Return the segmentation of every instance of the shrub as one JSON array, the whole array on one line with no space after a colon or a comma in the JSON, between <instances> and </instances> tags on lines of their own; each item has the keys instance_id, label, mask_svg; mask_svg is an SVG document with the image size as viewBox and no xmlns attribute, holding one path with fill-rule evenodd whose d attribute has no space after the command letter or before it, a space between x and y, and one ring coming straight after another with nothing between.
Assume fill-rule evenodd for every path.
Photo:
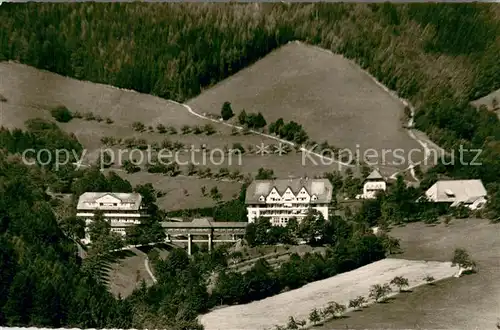
<instances>
[{"instance_id":1,"label":"shrub","mask_svg":"<svg viewBox=\"0 0 500 330\"><path fill-rule=\"evenodd\" d=\"M170 135L174 135L177 134L177 131L175 127L171 126L170 126L168 130L168 132Z\"/></svg>"},{"instance_id":2,"label":"shrub","mask_svg":"<svg viewBox=\"0 0 500 330\"><path fill-rule=\"evenodd\" d=\"M132 148L135 147L135 138L125 138L127 139L123 140L123 144L128 148Z\"/></svg>"},{"instance_id":3,"label":"shrub","mask_svg":"<svg viewBox=\"0 0 500 330\"><path fill-rule=\"evenodd\" d=\"M157 142L153 142L151 145L151 149L155 151L159 151L161 148L159 143Z\"/></svg>"},{"instance_id":4,"label":"shrub","mask_svg":"<svg viewBox=\"0 0 500 330\"><path fill-rule=\"evenodd\" d=\"M262 114L260 112L256 114L252 113L246 116L246 120L244 124L250 128L254 128L256 129L265 127L267 124Z\"/></svg>"},{"instance_id":5,"label":"shrub","mask_svg":"<svg viewBox=\"0 0 500 330\"><path fill-rule=\"evenodd\" d=\"M109 124L113 124L114 121L110 118L108 116L106 119L106 123Z\"/></svg>"},{"instance_id":6,"label":"shrub","mask_svg":"<svg viewBox=\"0 0 500 330\"><path fill-rule=\"evenodd\" d=\"M70 111L64 106L59 106L52 109L51 112L52 117L57 121L62 123L66 123L70 121L73 117Z\"/></svg>"},{"instance_id":7,"label":"shrub","mask_svg":"<svg viewBox=\"0 0 500 330\"><path fill-rule=\"evenodd\" d=\"M471 258L468 253L465 249L464 249L459 248L455 249L454 254L452 260L452 266L458 265L460 268L467 269L474 269L476 265L476 264Z\"/></svg>"},{"instance_id":8,"label":"shrub","mask_svg":"<svg viewBox=\"0 0 500 330\"><path fill-rule=\"evenodd\" d=\"M101 116L97 115L96 117L95 115L95 120L98 122L102 122L103 120L103 118Z\"/></svg>"},{"instance_id":9,"label":"shrub","mask_svg":"<svg viewBox=\"0 0 500 330\"><path fill-rule=\"evenodd\" d=\"M96 120L95 119L95 117L93 113L92 112L88 112L84 114L84 119L88 121Z\"/></svg>"},{"instance_id":10,"label":"shrub","mask_svg":"<svg viewBox=\"0 0 500 330\"><path fill-rule=\"evenodd\" d=\"M358 296L358 297L349 301L349 303L348 307L353 309L356 310L363 307L363 306L366 302L366 299L362 296Z\"/></svg>"},{"instance_id":11,"label":"shrub","mask_svg":"<svg viewBox=\"0 0 500 330\"><path fill-rule=\"evenodd\" d=\"M225 101L223 105L221 111L221 116L223 120L228 120L234 116L230 102Z\"/></svg>"},{"instance_id":12,"label":"shrub","mask_svg":"<svg viewBox=\"0 0 500 330\"><path fill-rule=\"evenodd\" d=\"M162 124L161 123L157 125L156 128L159 133L163 134L167 132L167 128Z\"/></svg>"},{"instance_id":13,"label":"shrub","mask_svg":"<svg viewBox=\"0 0 500 330\"><path fill-rule=\"evenodd\" d=\"M232 148L232 150L238 150L241 154L245 153L245 150L241 143L240 143L236 142L238 143L233 143Z\"/></svg>"},{"instance_id":14,"label":"shrub","mask_svg":"<svg viewBox=\"0 0 500 330\"><path fill-rule=\"evenodd\" d=\"M309 317L309 319L312 324L315 325L321 320L320 314L316 308L315 308L310 312Z\"/></svg>"},{"instance_id":15,"label":"shrub","mask_svg":"<svg viewBox=\"0 0 500 330\"><path fill-rule=\"evenodd\" d=\"M212 172L210 168L206 168L204 169L200 169L198 172L198 173L201 179L202 178L208 178L212 177Z\"/></svg>"},{"instance_id":16,"label":"shrub","mask_svg":"<svg viewBox=\"0 0 500 330\"><path fill-rule=\"evenodd\" d=\"M131 173L135 173L140 171L140 167L139 167L131 162L130 160L125 160L122 167L126 172L130 174Z\"/></svg>"},{"instance_id":17,"label":"shrub","mask_svg":"<svg viewBox=\"0 0 500 330\"><path fill-rule=\"evenodd\" d=\"M145 125L142 123L137 121L132 124L132 129L133 127L134 131L141 132L145 130Z\"/></svg>"},{"instance_id":18,"label":"shrub","mask_svg":"<svg viewBox=\"0 0 500 330\"><path fill-rule=\"evenodd\" d=\"M433 284L431 283L435 281L435 278L434 277L430 275L426 275L424 278L424 280L429 284Z\"/></svg>"},{"instance_id":19,"label":"shrub","mask_svg":"<svg viewBox=\"0 0 500 330\"><path fill-rule=\"evenodd\" d=\"M200 126L196 125L193 129L193 133L197 135L202 133L203 131Z\"/></svg>"},{"instance_id":20,"label":"shrub","mask_svg":"<svg viewBox=\"0 0 500 330\"><path fill-rule=\"evenodd\" d=\"M173 148L173 144L170 140L166 139L164 139L161 143L161 147L164 149L168 150L172 150Z\"/></svg>"},{"instance_id":21,"label":"shrub","mask_svg":"<svg viewBox=\"0 0 500 330\"><path fill-rule=\"evenodd\" d=\"M7 100L1 93L0 96L0 102L7 102Z\"/></svg>"},{"instance_id":22,"label":"shrub","mask_svg":"<svg viewBox=\"0 0 500 330\"><path fill-rule=\"evenodd\" d=\"M112 146L116 144L116 141L114 137L106 136L105 136L101 138L101 143L104 145L108 146Z\"/></svg>"},{"instance_id":23,"label":"shrub","mask_svg":"<svg viewBox=\"0 0 500 330\"><path fill-rule=\"evenodd\" d=\"M401 276L396 276L391 280L390 284L392 284L398 287L399 291L402 292L404 287L408 287L409 286L409 282L408 279Z\"/></svg>"},{"instance_id":24,"label":"shrub","mask_svg":"<svg viewBox=\"0 0 500 330\"><path fill-rule=\"evenodd\" d=\"M213 186L215 187L212 187L209 193L211 198L216 201L218 201L222 199L222 195L219 191L217 187L218 186Z\"/></svg>"},{"instance_id":25,"label":"shrub","mask_svg":"<svg viewBox=\"0 0 500 330\"><path fill-rule=\"evenodd\" d=\"M76 111L72 114L73 118L77 118L79 119L83 118L83 116L80 112Z\"/></svg>"},{"instance_id":26,"label":"shrub","mask_svg":"<svg viewBox=\"0 0 500 330\"><path fill-rule=\"evenodd\" d=\"M184 148L184 144L183 143L179 141L175 141L173 144L173 149L176 150L180 150Z\"/></svg>"},{"instance_id":27,"label":"shrub","mask_svg":"<svg viewBox=\"0 0 500 330\"><path fill-rule=\"evenodd\" d=\"M167 173L168 171L168 169L166 165L157 163L159 164L156 164L148 165L147 170L148 173Z\"/></svg>"},{"instance_id":28,"label":"shrub","mask_svg":"<svg viewBox=\"0 0 500 330\"><path fill-rule=\"evenodd\" d=\"M238 119L238 121L240 125L246 125L247 123L247 115L245 110L241 110L243 111L239 114Z\"/></svg>"},{"instance_id":29,"label":"shrub","mask_svg":"<svg viewBox=\"0 0 500 330\"><path fill-rule=\"evenodd\" d=\"M216 133L216 131L214 127L210 124L206 124L204 127L205 134L208 135L212 135L212 134Z\"/></svg>"},{"instance_id":30,"label":"shrub","mask_svg":"<svg viewBox=\"0 0 500 330\"><path fill-rule=\"evenodd\" d=\"M235 127L233 127L231 131L231 135L232 135L234 136L239 135L240 132L238 131L240 130Z\"/></svg>"},{"instance_id":31,"label":"shrub","mask_svg":"<svg viewBox=\"0 0 500 330\"><path fill-rule=\"evenodd\" d=\"M376 284L371 287L369 297L373 299L377 302L382 301L392 290L389 284L379 285L381 284Z\"/></svg>"},{"instance_id":32,"label":"shrub","mask_svg":"<svg viewBox=\"0 0 500 330\"><path fill-rule=\"evenodd\" d=\"M242 175L239 170L235 170L234 172L229 173L229 178L232 180L240 180L242 177Z\"/></svg>"},{"instance_id":33,"label":"shrub","mask_svg":"<svg viewBox=\"0 0 500 330\"><path fill-rule=\"evenodd\" d=\"M223 167L224 168L220 168L218 173L217 176L218 178L222 178L228 176L229 174L229 170L227 168Z\"/></svg>"},{"instance_id":34,"label":"shrub","mask_svg":"<svg viewBox=\"0 0 500 330\"><path fill-rule=\"evenodd\" d=\"M191 132L191 128L187 125L183 125L181 128L182 134L184 134L185 135L190 133Z\"/></svg>"},{"instance_id":35,"label":"shrub","mask_svg":"<svg viewBox=\"0 0 500 330\"><path fill-rule=\"evenodd\" d=\"M449 215L445 215L444 218L443 222L447 227L450 223L452 219L453 218Z\"/></svg>"},{"instance_id":36,"label":"shrub","mask_svg":"<svg viewBox=\"0 0 500 330\"><path fill-rule=\"evenodd\" d=\"M136 147L141 150L146 150L148 148L148 144L146 140L144 139L137 139L136 142Z\"/></svg>"},{"instance_id":37,"label":"shrub","mask_svg":"<svg viewBox=\"0 0 500 330\"><path fill-rule=\"evenodd\" d=\"M259 167L257 175L255 177L256 180L270 180L275 179L274 172L272 169L268 169L260 168Z\"/></svg>"},{"instance_id":38,"label":"shrub","mask_svg":"<svg viewBox=\"0 0 500 330\"><path fill-rule=\"evenodd\" d=\"M330 301L328 305L321 313L325 317L331 316L336 318L341 316L345 311L346 310L346 306L333 301Z\"/></svg>"}]
</instances>

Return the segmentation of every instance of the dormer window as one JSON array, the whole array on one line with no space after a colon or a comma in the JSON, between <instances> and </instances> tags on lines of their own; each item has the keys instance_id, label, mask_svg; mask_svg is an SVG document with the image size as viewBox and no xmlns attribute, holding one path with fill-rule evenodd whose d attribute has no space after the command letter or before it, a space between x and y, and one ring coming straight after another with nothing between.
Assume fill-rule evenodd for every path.
<instances>
[{"instance_id":1,"label":"dormer window","mask_svg":"<svg viewBox=\"0 0 500 330\"><path fill-rule=\"evenodd\" d=\"M259 199L259 201L263 202L265 200L263 196L260 196Z\"/></svg>"},{"instance_id":2,"label":"dormer window","mask_svg":"<svg viewBox=\"0 0 500 330\"><path fill-rule=\"evenodd\" d=\"M312 201L316 201L317 200L317 196L315 195L312 196Z\"/></svg>"}]
</instances>

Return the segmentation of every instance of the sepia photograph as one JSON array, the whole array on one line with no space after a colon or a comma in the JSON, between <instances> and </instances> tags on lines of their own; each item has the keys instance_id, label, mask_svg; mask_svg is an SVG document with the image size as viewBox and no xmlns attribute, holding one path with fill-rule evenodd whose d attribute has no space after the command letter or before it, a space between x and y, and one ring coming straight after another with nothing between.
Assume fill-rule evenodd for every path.
<instances>
[{"instance_id":1,"label":"sepia photograph","mask_svg":"<svg viewBox=\"0 0 500 330\"><path fill-rule=\"evenodd\" d=\"M381 329L500 330L500 4L485 2L297 2L207 2L102 1L0 2L0 329L21 329L310 330Z\"/></svg>"}]
</instances>

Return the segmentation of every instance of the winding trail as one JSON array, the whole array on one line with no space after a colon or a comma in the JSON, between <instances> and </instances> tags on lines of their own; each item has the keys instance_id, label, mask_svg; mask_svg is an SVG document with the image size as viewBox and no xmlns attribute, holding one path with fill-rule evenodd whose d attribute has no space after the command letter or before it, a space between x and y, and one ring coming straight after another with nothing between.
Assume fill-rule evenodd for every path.
<instances>
[{"instance_id":1,"label":"winding trail","mask_svg":"<svg viewBox=\"0 0 500 330\"><path fill-rule=\"evenodd\" d=\"M386 86L380 82L372 75L367 71L362 69L361 71L363 72L373 80L373 82L390 95L398 100L410 109L411 113L411 116L408 123L408 127L406 130L409 136L415 141L422 146L425 156L423 160L413 164L409 158L410 165L406 169L395 172L394 174L389 177L392 179L396 179L397 175L408 170L409 170L413 178L416 182L420 182L415 173L414 167L424 162L430 155L430 149L427 143L416 136L413 131L412 128L414 124L415 109L411 103L407 100L400 97L396 92L391 90ZM330 54L335 55L332 51L313 45L309 45L319 50ZM297 40L293 42L299 43L303 43ZM443 152L442 150L439 151Z\"/></svg>"},{"instance_id":2,"label":"winding trail","mask_svg":"<svg viewBox=\"0 0 500 330\"><path fill-rule=\"evenodd\" d=\"M150 257L146 256L144 263L146 270L153 281L155 283L157 283L157 280L150 268L149 263L149 258Z\"/></svg>"},{"instance_id":3,"label":"winding trail","mask_svg":"<svg viewBox=\"0 0 500 330\"><path fill-rule=\"evenodd\" d=\"M235 128L239 130L245 129L241 126L236 125L214 119L201 114L194 111L189 105L170 100L170 102L182 106L187 109L189 113L197 117L202 119L211 121L220 124L222 124L228 127ZM355 167L355 165L350 164L327 157L320 154L307 149L303 147L300 147L300 151L313 155L323 160L327 161L331 163L336 163L341 166L350 167ZM275 136L253 130L249 130L251 133L272 139L281 143L289 145L296 148L297 144L293 142L279 138Z\"/></svg>"}]
</instances>

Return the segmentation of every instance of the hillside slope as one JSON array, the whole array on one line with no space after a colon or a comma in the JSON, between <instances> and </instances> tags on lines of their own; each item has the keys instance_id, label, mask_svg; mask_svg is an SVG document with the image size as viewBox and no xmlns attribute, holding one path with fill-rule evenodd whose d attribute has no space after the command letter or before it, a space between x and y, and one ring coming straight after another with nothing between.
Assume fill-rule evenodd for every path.
<instances>
[{"instance_id":1,"label":"hillside slope","mask_svg":"<svg viewBox=\"0 0 500 330\"><path fill-rule=\"evenodd\" d=\"M296 42L292 42L271 53L248 68L241 71L187 102L192 108L202 112L208 112L218 109L224 101L230 101L235 111L262 112L268 123L282 118L286 121L293 120L303 125L310 138L319 143L325 140L336 147L347 148L354 154L358 148L362 151L373 147L380 155L378 163L384 165L393 166L394 159L389 152L383 164L381 157L382 150L394 150L401 148L407 152L412 149L420 149L420 145L408 136L401 123L404 105L380 87L357 65L339 55L335 55L321 49ZM418 161L422 159L423 154L421 151L413 160ZM400 164L405 167L409 164Z\"/></svg>"},{"instance_id":2,"label":"hillside slope","mask_svg":"<svg viewBox=\"0 0 500 330\"><path fill-rule=\"evenodd\" d=\"M0 9L0 59L11 59L69 76L135 90L179 101L188 99L261 58L272 50L293 40L301 40L341 54L355 61L385 85L417 106L417 127L426 132L433 141L446 148L458 149L460 144L473 144L469 147L487 150L480 158L489 168L478 169L457 164L445 170L447 175L465 177L480 177L488 183L497 181L500 171L499 152L496 146L500 136L499 121L464 105L500 87L500 58L500 7L490 4L244 4L156 4L136 3L118 4L74 3L70 4L4 4Z\"/></svg>"}]
</instances>

